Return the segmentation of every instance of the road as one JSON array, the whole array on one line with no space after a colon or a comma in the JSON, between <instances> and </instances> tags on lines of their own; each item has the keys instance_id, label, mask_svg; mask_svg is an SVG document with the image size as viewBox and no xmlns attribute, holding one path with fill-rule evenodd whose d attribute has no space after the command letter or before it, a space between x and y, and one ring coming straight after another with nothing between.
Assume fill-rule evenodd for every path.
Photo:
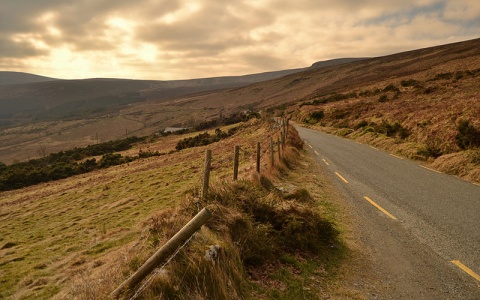
<instances>
[{"instance_id":1,"label":"road","mask_svg":"<svg viewBox=\"0 0 480 300\"><path fill-rule=\"evenodd\" d=\"M301 137L306 143L306 148L314 154L317 160L331 176L353 210L354 232L364 244L373 269L379 274L379 282L373 283L373 290L370 294L370 299L480 299L480 206L480 187L452 176L436 172L411 161L347 139L296 126Z\"/></svg>"}]
</instances>

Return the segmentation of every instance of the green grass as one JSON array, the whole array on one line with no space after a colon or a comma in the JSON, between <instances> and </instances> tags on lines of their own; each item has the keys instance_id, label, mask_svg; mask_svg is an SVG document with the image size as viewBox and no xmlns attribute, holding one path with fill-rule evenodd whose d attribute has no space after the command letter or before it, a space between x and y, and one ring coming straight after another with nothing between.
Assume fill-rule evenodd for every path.
<instances>
[{"instance_id":1,"label":"green grass","mask_svg":"<svg viewBox=\"0 0 480 300\"><path fill-rule=\"evenodd\" d=\"M204 148L192 148L168 155L143 159L127 164L69 178L14 191L0 193L1 214L0 241L0 298L16 297L25 298L48 298L57 292L65 289L78 274L93 271L95 265L105 263L119 251L128 247L139 240L145 230L145 222L157 212L176 205L185 198L185 193L200 185L203 167ZM208 147L215 147L213 164L212 181L219 180L218 176L227 176L231 171L228 150L235 141L224 141L227 146L217 143ZM172 148L181 136L173 136L140 147L156 150ZM126 151L138 151L138 148ZM246 157L241 158L245 163Z\"/></svg>"},{"instance_id":2,"label":"green grass","mask_svg":"<svg viewBox=\"0 0 480 300\"><path fill-rule=\"evenodd\" d=\"M62 180L15 191L0 193L0 203L2 207L0 237L0 298L16 297L21 299L62 298L80 294L87 298L106 296L147 258L159 245L164 243L166 236L152 236L151 223L153 217L164 212L163 218L170 218L169 210L182 208L188 215L174 220L180 224L164 229L168 232L186 222L194 206L192 200L200 189L205 147L184 149L177 153L139 160L131 163ZM278 299L278 293L267 285L269 281L278 282L288 290L284 297L314 299L328 283L329 278L342 262L342 250L340 242L319 250L323 255L312 254L299 257L287 251L276 264L279 268L272 272L267 282L254 283L248 282L237 246L223 240L222 235L204 230L197 241L168 268L179 266L181 271L178 275L188 287L203 290L196 282L201 279L206 281L208 291L223 295L230 292L229 284L234 284L237 292L244 295L257 294L270 299ZM258 125L253 125L225 140L208 146L213 152L211 187L229 186L232 174L233 145L241 145L239 181L250 179L254 169L256 141L262 141L262 149L267 149L267 129ZM305 171L297 170L298 163L290 162L281 168L281 178L272 181L296 182L299 188L287 197L286 201L297 201L302 205L311 206L328 219L335 217L334 206L329 207L329 190L318 189L317 185L298 177ZM209 271L209 265L202 261L206 245L219 244L228 252L214 271ZM311 216L292 206L295 217L288 220L286 213L274 207L272 216L279 220L286 218L290 227L285 230L298 231L298 216ZM163 279L156 279L158 286L147 291L145 299L158 298L161 286L168 290L172 286ZM162 147L175 147L175 140L183 137L169 137L168 143L157 142L141 146L157 150ZM275 189L262 192L268 205L269 194L279 197ZM267 170L268 157L266 153L262 157L262 170ZM249 188L239 192L248 198ZM221 282L221 286L209 285L209 281ZM291 274L290 270L300 270L299 274ZM327 270L327 276L318 270ZM174 287L169 293L176 295ZM272 231L265 225L265 232ZM224 271L229 277L220 276Z\"/></svg>"}]
</instances>

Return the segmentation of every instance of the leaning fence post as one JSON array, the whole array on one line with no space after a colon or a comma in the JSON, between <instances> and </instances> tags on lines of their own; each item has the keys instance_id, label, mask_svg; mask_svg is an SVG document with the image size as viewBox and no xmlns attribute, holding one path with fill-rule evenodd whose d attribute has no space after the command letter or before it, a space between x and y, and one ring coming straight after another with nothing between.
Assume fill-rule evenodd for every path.
<instances>
[{"instance_id":1,"label":"leaning fence post","mask_svg":"<svg viewBox=\"0 0 480 300\"><path fill-rule=\"evenodd\" d=\"M234 169L233 180L237 180L238 176L239 158L239 154L240 146L236 145L234 148Z\"/></svg>"},{"instance_id":2,"label":"leaning fence post","mask_svg":"<svg viewBox=\"0 0 480 300\"><path fill-rule=\"evenodd\" d=\"M166 261L175 251L179 247L184 243L208 221L213 214L205 207L178 232L163 246L140 267L131 277L126 280L111 293L109 297L118 298L123 291L132 289L138 284L156 268Z\"/></svg>"},{"instance_id":3,"label":"leaning fence post","mask_svg":"<svg viewBox=\"0 0 480 300\"><path fill-rule=\"evenodd\" d=\"M261 156L260 152L261 150L260 146L260 142L257 142L257 146L256 159L256 172L259 173L260 173L260 154Z\"/></svg>"},{"instance_id":4,"label":"leaning fence post","mask_svg":"<svg viewBox=\"0 0 480 300\"><path fill-rule=\"evenodd\" d=\"M274 164L274 152L273 139L271 136L270 141L270 160L272 167Z\"/></svg>"},{"instance_id":5,"label":"leaning fence post","mask_svg":"<svg viewBox=\"0 0 480 300\"><path fill-rule=\"evenodd\" d=\"M211 161L212 151L208 149L205 154L205 163L203 177L202 196L202 200L204 200L208 191L209 185L210 173L211 165Z\"/></svg>"}]
</instances>

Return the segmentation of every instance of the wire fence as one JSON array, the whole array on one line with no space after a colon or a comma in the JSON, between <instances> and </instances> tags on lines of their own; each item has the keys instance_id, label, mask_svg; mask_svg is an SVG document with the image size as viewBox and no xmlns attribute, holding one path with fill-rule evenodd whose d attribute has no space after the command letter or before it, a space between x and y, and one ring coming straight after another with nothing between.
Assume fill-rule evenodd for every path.
<instances>
[{"instance_id":1,"label":"wire fence","mask_svg":"<svg viewBox=\"0 0 480 300\"><path fill-rule=\"evenodd\" d=\"M125 291L132 292L135 287L142 282L144 282L129 299L132 300L137 299L162 271L175 257L183 248L187 246L197 233L200 228L211 218L211 212L207 209L198 207L199 213L192 219L163 246L152 256L131 276L113 291L109 296L116 299L120 298ZM269 154L271 167L275 166L275 152L278 156L278 162L280 162L286 144L289 125L288 119L284 118L278 118L274 120L273 128L278 130L261 141L257 142L255 155L256 165L255 169L257 173L261 173L261 160L262 154ZM201 200L204 200L208 192L210 181L210 176L212 156L212 151L208 148L205 152L205 157L201 195ZM242 150L241 145L235 145L234 150L233 173L233 180L237 180L239 171L239 157ZM200 202L196 202L198 206Z\"/></svg>"}]
</instances>

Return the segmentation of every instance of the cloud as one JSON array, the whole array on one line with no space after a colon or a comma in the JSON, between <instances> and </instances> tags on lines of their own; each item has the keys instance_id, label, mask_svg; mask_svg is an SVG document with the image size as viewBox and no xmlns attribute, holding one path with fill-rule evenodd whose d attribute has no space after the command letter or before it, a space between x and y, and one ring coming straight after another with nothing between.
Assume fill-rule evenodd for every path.
<instances>
[{"instance_id":1,"label":"cloud","mask_svg":"<svg viewBox=\"0 0 480 300\"><path fill-rule=\"evenodd\" d=\"M2 68L64 78L115 77L171 79L243 74L307 66L318 60L342 57L374 56L478 37L480 25L480 4L474 1L418 0L393 1L371 0L340 0L336 1L316 0L239 0L224 2L213 0L116 0L80 0L74 1L52 0L18 0L4 2L0 11L0 64Z\"/></svg>"}]
</instances>

